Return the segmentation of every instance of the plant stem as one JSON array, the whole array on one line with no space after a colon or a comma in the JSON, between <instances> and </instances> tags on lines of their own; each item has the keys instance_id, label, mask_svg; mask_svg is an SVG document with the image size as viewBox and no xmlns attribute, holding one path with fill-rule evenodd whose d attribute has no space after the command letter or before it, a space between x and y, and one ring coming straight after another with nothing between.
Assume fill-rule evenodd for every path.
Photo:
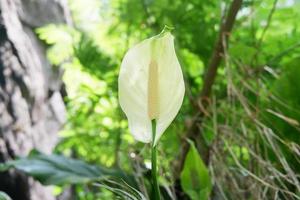
<instances>
[{"instance_id":1,"label":"plant stem","mask_svg":"<svg viewBox=\"0 0 300 200\"><path fill-rule=\"evenodd\" d=\"M153 194L154 200L160 200L160 194L159 187L157 179L157 145L154 145L155 138L156 134L156 121L154 120L151 121L152 125L152 138L151 155L151 170L152 178Z\"/></svg>"}]
</instances>

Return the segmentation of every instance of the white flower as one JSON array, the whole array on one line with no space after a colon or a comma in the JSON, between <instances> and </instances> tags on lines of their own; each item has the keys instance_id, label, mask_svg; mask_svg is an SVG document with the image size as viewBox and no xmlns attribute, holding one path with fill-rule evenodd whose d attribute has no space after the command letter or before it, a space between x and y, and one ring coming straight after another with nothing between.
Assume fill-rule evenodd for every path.
<instances>
[{"instance_id":1,"label":"white flower","mask_svg":"<svg viewBox=\"0 0 300 200\"><path fill-rule=\"evenodd\" d=\"M119 101L122 109L125 113L128 119L130 131L136 140L147 143L152 142L152 131L151 120L156 120L156 134L154 144L155 145L161 136L176 116L182 104L185 90L183 77L180 65L175 52L174 43L174 37L168 32L164 32L149 39L143 41L130 49L124 57L122 62L118 81L119 93Z\"/></svg>"}]
</instances>

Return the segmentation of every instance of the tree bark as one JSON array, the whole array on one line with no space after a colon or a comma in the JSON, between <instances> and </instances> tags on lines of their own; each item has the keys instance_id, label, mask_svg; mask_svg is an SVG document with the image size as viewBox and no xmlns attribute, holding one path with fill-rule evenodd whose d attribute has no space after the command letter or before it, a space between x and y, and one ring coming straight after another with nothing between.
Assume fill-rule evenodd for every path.
<instances>
[{"instance_id":1,"label":"tree bark","mask_svg":"<svg viewBox=\"0 0 300 200\"><path fill-rule=\"evenodd\" d=\"M61 79L62 73L61 69L52 67L46 58L44 47L35 34L33 29L51 23L64 23L69 20L67 10L64 2L55 0L41 0L37 1L27 0L1 0L0 3L0 162L4 162L15 158L18 156L25 156L33 149L37 149L45 153L50 153L57 142L57 133L61 127L65 120L65 107L61 93L63 85ZM19 172L12 170L5 173L0 173L0 190L5 192L14 200L50 200L55 199L52 194L51 188L46 188Z\"/></svg>"}]
</instances>

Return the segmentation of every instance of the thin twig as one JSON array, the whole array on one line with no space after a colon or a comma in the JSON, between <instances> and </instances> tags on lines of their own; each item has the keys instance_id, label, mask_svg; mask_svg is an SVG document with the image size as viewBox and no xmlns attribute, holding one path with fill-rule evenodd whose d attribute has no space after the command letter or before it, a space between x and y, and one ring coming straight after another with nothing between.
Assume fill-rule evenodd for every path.
<instances>
[{"instance_id":1,"label":"thin twig","mask_svg":"<svg viewBox=\"0 0 300 200\"><path fill-rule=\"evenodd\" d=\"M266 33L271 24L272 18L274 13L276 9L276 7L278 0L274 0L272 7L268 16L266 25L263 30L261 36L258 41L256 45L257 50L255 54L253 55L252 62L256 59L260 51L263 40Z\"/></svg>"}]
</instances>

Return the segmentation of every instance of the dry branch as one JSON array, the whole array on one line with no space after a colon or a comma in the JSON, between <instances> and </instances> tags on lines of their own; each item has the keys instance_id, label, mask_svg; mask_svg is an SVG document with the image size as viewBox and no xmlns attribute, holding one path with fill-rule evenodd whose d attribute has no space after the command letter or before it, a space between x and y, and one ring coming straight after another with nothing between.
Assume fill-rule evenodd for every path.
<instances>
[{"instance_id":1,"label":"dry branch","mask_svg":"<svg viewBox=\"0 0 300 200\"><path fill-rule=\"evenodd\" d=\"M189 149L189 144L186 139L189 139L195 142L198 149L205 163L207 164L209 160L209 147L205 143L203 138L201 135L200 125L206 115L205 114L206 107L209 105L209 99L210 95L216 76L217 70L222 60L224 54L225 46L228 40L235 21L238 12L242 4L242 0L233 0L231 4L227 15L225 21L221 25L220 32L216 43L209 63L207 69L206 73L204 77L204 83L203 88L198 99L199 107L200 108L194 118L191 126L189 127L185 137L182 142L181 149L180 148L178 163L175 163L174 171L176 172L176 176L178 177L183 168L183 166L187 153Z\"/></svg>"}]
</instances>

